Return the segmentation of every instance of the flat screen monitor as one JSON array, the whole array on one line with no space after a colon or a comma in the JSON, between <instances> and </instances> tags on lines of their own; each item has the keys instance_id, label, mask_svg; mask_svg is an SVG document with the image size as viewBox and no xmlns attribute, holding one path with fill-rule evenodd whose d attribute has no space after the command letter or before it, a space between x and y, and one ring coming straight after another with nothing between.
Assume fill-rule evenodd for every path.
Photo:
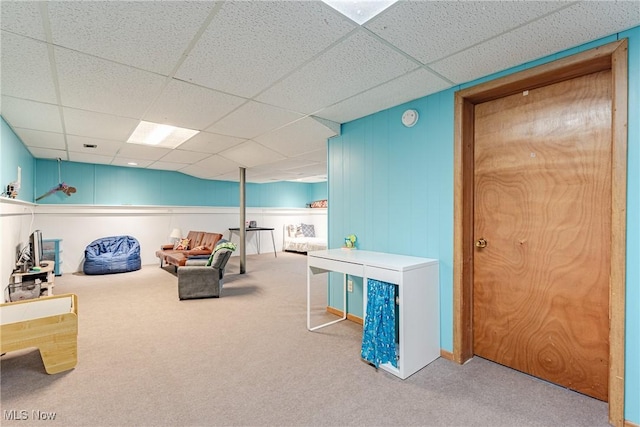
<instances>
[{"instance_id":1,"label":"flat screen monitor","mask_svg":"<svg viewBox=\"0 0 640 427\"><path fill-rule=\"evenodd\" d=\"M29 241L32 267L40 266L43 258L42 234L40 230L35 230L30 236Z\"/></svg>"}]
</instances>

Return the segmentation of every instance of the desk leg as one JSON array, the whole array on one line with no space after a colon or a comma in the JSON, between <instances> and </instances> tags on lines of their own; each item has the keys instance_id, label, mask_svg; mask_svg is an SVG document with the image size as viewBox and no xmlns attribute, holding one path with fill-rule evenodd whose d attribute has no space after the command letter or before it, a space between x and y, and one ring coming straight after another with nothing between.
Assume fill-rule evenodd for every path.
<instances>
[{"instance_id":1,"label":"desk leg","mask_svg":"<svg viewBox=\"0 0 640 427\"><path fill-rule=\"evenodd\" d=\"M343 278L343 316L339 319L332 321L313 327L311 327L311 278L312 274L310 269L311 268L307 267L307 329L310 331L314 331L327 326L346 320L347 316L347 275L345 274Z\"/></svg>"},{"instance_id":2,"label":"desk leg","mask_svg":"<svg viewBox=\"0 0 640 427\"><path fill-rule=\"evenodd\" d=\"M256 232L257 238L257 253L260 254L261 238L260 232Z\"/></svg>"},{"instance_id":3,"label":"desk leg","mask_svg":"<svg viewBox=\"0 0 640 427\"><path fill-rule=\"evenodd\" d=\"M273 233L273 230L270 230L271 234L273 247L274 251L274 255L277 259L277 254L275 245L275 241Z\"/></svg>"}]
</instances>

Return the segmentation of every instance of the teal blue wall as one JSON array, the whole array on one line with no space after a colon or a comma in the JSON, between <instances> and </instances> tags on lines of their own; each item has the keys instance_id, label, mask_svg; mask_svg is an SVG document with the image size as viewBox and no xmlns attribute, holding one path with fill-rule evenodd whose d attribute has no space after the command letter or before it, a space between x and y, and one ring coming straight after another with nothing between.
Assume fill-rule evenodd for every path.
<instances>
[{"instance_id":1,"label":"teal blue wall","mask_svg":"<svg viewBox=\"0 0 640 427\"><path fill-rule=\"evenodd\" d=\"M618 34L520 66L344 124L341 135L329 140L328 192L329 196L329 246L333 249L342 245L344 236L352 233L358 235L358 247L365 250L382 251L440 259L441 348L453 351L453 197L454 94L457 90L553 60L622 38L629 38L629 93L627 235L626 328L625 418L640 425L640 229L640 133L640 27ZM362 316L362 283L356 279L353 293L347 296L347 311L357 316ZM329 288L329 304L342 310L341 279L333 274ZM408 107L418 110L421 118L413 128L406 128L401 125L400 116Z\"/></svg>"},{"instance_id":2,"label":"teal blue wall","mask_svg":"<svg viewBox=\"0 0 640 427\"><path fill-rule=\"evenodd\" d=\"M76 188L77 192L69 197L60 191L42 199L37 203L44 204L134 205L216 206L239 206L239 186L238 182L208 180L200 179L177 172L69 162L61 162L61 177L63 182ZM303 208L317 197L319 193L316 184L286 182L262 184L247 183L246 190L247 207ZM58 163L54 160L36 159L35 185L37 194L42 195L58 184Z\"/></svg>"},{"instance_id":3,"label":"teal blue wall","mask_svg":"<svg viewBox=\"0 0 640 427\"><path fill-rule=\"evenodd\" d=\"M310 202L327 199L327 182L323 182L317 183L310 184L310 194L311 198Z\"/></svg>"},{"instance_id":4,"label":"teal blue wall","mask_svg":"<svg viewBox=\"0 0 640 427\"><path fill-rule=\"evenodd\" d=\"M34 192L34 175L35 167L33 158L22 142L1 116L0 119L0 186L3 193L6 189L7 185L17 179L17 167L21 166L21 188L16 199L24 201L32 201Z\"/></svg>"}]
</instances>

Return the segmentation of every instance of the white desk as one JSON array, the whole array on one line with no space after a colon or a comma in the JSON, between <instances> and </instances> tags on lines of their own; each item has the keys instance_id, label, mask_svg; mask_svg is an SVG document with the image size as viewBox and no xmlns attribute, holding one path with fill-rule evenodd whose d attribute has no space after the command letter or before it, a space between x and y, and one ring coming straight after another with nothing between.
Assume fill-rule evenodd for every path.
<instances>
[{"instance_id":1,"label":"white desk","mask_svg":"<svg viewBox=\"0 0 640 427\"><path fill-rule=\"evenodd\" d=\"M369 278L398 285L399 307L399 347L398 369L387 363L379 367L403 379L416 372L440 356L439 272L438 260L377 252L339 249L308 252L307 257L307 327L309 331L314 331L346 319L346 287L347 275L363 277L363 316L366 320L367 281ZM311 300L311 279L313 275L329 272L344 273L343 288L345 308L342 318L320 325L312 327L310 310Z\"/></svg>"}]
</instances>

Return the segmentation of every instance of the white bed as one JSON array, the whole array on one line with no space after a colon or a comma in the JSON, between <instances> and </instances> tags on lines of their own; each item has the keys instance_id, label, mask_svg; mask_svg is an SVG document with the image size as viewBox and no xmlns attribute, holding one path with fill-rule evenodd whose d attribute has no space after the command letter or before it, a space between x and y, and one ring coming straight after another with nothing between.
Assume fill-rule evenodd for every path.
<instances>
[{"instance_id":1,"label":"white bed","mask_svg":"<svg viewBox=\"0 0 640 427\"><path fill-rule=\"evenodd\" d=\"M315 236L315 229L313 225L307 224L287 224L284 226L283 241L283 251L306 253L310 251L323 250L327 249L327 242L326 238L319 237Z\"/></svg>"}]
</instances>

